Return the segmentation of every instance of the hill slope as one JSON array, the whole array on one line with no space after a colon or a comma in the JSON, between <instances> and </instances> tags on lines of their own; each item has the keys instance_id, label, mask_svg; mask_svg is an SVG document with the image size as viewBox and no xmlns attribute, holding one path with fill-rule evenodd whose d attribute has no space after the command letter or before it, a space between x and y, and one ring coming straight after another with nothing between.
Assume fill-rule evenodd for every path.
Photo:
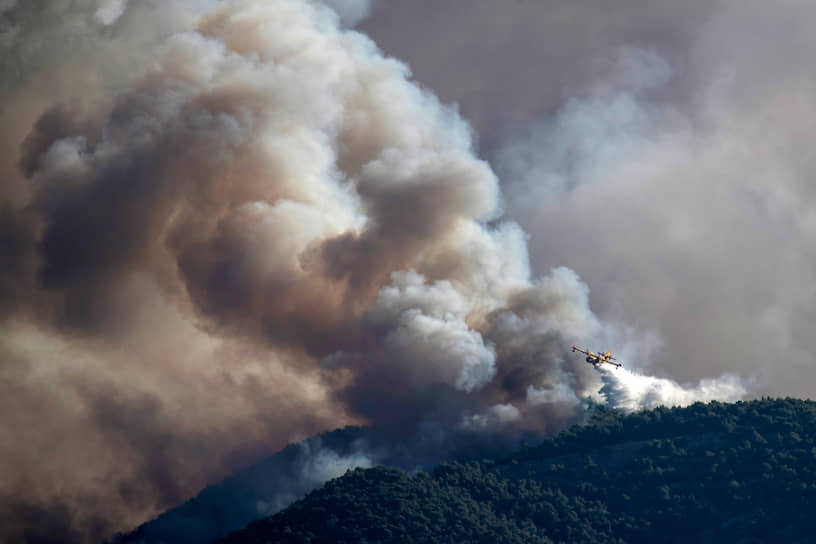
<instances>
[{"instance_id":1,"label":"hill slope","mask_svg":"<svg viewBox=\"0 0 816 544\"><path fill-rule=\"evenodd\" d=\"M419 434L402 435L382 427L349 427L319 435L288 447L256 464L204 489L195 497L147 522L131 532L114 538L115 544L207 544L245 526L253 520L275 513L331 479L341 475L349 468L379 464L411 469L431 467L446 459L472 459L516 450L519 438L483 433L448 433L443 436L430 438Z\"/></svg>"},{"instance_id":2,"label":"hill slope","mask_svg":"<svg viewBox=\"0 0 816 544\"><path fill-rule=\"evenodd\" d=\"M766 400L750 402L697 404L683 409L660 409L626 416L601 408L591 422L508 457L478 462L442 464L430 474L411 475L395 469L380 468L352 470L286 509L223 539L223 543L276 542L290 543L393 542L811 542L816 521L816 402L788 399Z\"/></svg>"}]
</instances>

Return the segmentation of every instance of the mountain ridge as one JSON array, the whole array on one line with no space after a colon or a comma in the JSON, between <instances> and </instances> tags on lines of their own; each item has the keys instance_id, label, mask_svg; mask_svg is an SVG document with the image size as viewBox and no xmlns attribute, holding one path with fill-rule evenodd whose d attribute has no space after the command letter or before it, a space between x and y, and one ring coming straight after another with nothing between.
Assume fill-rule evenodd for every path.
<instances>
[{"instance_id":1,"label":"mountain ridge","mask_svg":"<svg viewBox=\"0 0 816 544\"><path fill-rule=\"evenodd\" d=\"M276 512L328 481L357 466L387 465L412 471L431 468L444 460L453 459L464 460L516 449L523 441L542 438L526 434L511 436L496 433L464 431L440 433L420 428L410 432L391 428L349 426L320 434L288 446L276 453L205 488L179 506L165 511L131 531L113 537L111 544L206 544L244 527L252 521Z\"/></svg>"},{"instance_id":2,"label":"mountain ridge","mask_svg":"<svg viewBox=\"0 0 816 544\"><path fill-rule=\"evenodd\" d=\"M374 542L769 542L774 541L809 542L816 524L811 515L816 509L816 403L809 400L763 398L755 401L697 403L685 408L664 408L624 415L600 406L586 425L573 427L552 438L509 455L479 461L444 463L429 473L410 474L389 468L354 469L278 513L254 523L218 541L222 544L274 541L283 543Z\"/></svg>"}]
</instances>

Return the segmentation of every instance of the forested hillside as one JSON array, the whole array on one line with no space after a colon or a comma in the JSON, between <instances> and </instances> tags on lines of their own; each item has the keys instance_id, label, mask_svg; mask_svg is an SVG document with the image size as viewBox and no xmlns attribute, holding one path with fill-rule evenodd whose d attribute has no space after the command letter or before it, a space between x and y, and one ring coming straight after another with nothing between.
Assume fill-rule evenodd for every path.
<instances>
[{"instance_id":1,"label":"forested hillside","mask_svg":"<svg viewBox=\"0 0 816 544\"><path fill-rule=\"evenodd\" d=\"M444 460L470 460L517 450L523 437L510 437L499 433L477 432L447 433L432 440L425 436L412 437L393 432L390 428L376 427L348 427L321 434L285 448L279 452L202 490L199 494L177 507L163 513L153 520L126 534L119 535L112 541L118 544L206 544L242 528L255 519L278 512L328 480L341 475L348 467L383 465L415 470L419 467L433 467Z\"/></svg>"},{"instance_id":2,"label":"forested hillside","mask_svg":"<svg viewBox=\"0 0 816 544\"><path fill-rule=\"evenodd\" d=\"M589 424L573 428L553 438L508 457L475 462L442 464L431 472L412 475L396 469L376 468L350 471L276 515L257 521L221 541L227 543L281 542L285 543L462 542L646 542L813 542L816 525L816 402L790 399L767 399L733 404L710 403L624 415L599 407Z\"/></svg>"}]
</instances>

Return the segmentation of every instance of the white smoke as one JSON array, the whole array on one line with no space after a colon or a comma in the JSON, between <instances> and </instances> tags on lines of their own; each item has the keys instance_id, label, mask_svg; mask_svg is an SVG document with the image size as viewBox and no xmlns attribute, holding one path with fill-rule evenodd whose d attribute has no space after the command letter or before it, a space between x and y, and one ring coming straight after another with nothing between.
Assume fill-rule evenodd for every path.
<instances>
[{"instance_id":1,"label":"white smoke","mask_svg":"<svg viewBox=\"0 0 816 544\"><path fill-rule=\"evenodd\" d=\"M528 387L526 400L529 405L535 406L562 403L571 404L577 406L582 400L576 395L575 391L566 384L562 383L557 383L550 387L537 388L531 385Z\"/></svg>"},{"instance_id":2,"label":"white smoke","mask_svg":"<svg viewBox=\"0 0 816 544\"><path fill-rule=\"evenodd\" d=\"M127 5L127 0L108 0L101 4L94 14L94 17L96 21L103 25L110 25L114 23L121 17L125 10Z\"/></svg>"},{"instance_id":3,"label":"white smoke","mask_svg":"<svg viewBox=\"0 0 816 544\"><path fill-rule=\"evenodd\" d=\"M480 413L474 414L467 414L463 416L459 424L460 428L467 430L476 431L503 429L513 425L521 416L520 410L511 404L497 404Z\"/></svg>"},{"instance_id":4,"label":"white smoke","mask_svg":"<svg viewBox=\"0 0 816 544\"><path fill-rule=\"evenodd\" d=\"M341 476L349 470L356 468L368 468L374 466L376 457L360 449L347 454L339 453L323 444L318 436L309 440L304 440L296 445L298 451L297 456L291 465L280 468L280 470L295 472L286 475L286 485L281 484L270 495L255 501L255 517L261 517L270 515L284 508L307 493L328 481Z\"/></svg>"},{"instance_id":5,"label":"white smoke","mask_svg":"<svg viewBox=\"0 0 816 544\"><path fill-rule=\"evenodd\" d=\"M496 353L493 347L485 343L480 333L469 328L465 320L470 310L463 296L447 281L439 281L431 285L425 284L425 278L413 271L393 273L391 285L383 288L366 315L367 321L375 328L383 327L387 331L383 339L384 357L388 364L412 371L405 376L411 376L425 384L445 383L467 392L479 389L491 380L495 374Z\"/></svg>"}]
</instances>

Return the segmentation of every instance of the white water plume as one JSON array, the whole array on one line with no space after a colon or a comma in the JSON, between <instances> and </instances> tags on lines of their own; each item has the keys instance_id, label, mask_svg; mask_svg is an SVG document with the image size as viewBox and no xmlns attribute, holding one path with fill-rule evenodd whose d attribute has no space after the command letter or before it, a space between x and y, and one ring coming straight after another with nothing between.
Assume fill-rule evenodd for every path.
<instances>
[{"instance_id":1,"label":"white water plume","mask_svg":"<svg viewBox=\"0 0 816 544\"><path fill-rule=\"evenodd\" d=\"M746 384L736 376L724 375L717 378L701 380L695 384L681 384L673 380L640 374L625 368L609 369L603 368L599 370L603 383L600 394L611 407L630 412L655 408L659 406L671 407L691 405L695 402L708 402L713 400L731 402L744 398L748 392Z\"/></svg>"}]
</instances>

